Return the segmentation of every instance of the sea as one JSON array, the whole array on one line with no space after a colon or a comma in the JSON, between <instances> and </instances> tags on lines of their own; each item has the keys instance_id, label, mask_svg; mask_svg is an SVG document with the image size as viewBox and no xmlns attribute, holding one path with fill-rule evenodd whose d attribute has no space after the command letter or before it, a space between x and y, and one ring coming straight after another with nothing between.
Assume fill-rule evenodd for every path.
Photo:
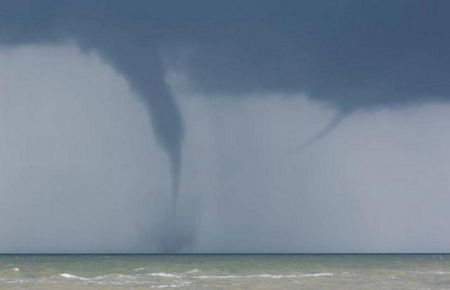
<instances>
[{"instance_id":1,"label":"sea","mask_svg":"<svg viewBox=\"0 0 450 290\"><path fill-rule=\"evenodd\" d=\"M0 289L450 289L450 255L432 254L421 255L417 254L331 255L322 254L313 255L214 255L205 255L0 255Z\"/></svg>"}]
</instances>

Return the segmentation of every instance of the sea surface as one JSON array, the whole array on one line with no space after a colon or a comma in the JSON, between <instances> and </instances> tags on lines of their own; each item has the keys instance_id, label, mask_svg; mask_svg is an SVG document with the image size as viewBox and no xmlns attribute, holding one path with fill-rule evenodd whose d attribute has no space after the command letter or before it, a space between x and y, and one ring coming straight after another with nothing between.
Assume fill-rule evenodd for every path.
<instances>
[{"instance_id":1,"label":"sea surface","mask_svg":"<svg viewBox=\"0 0 450 290\"><path fill-rule=\"evenodd\" d=\"M450 255L410 255L401 255L0 255L0 289L450 289Z\"/></svg>"}]
</instances>

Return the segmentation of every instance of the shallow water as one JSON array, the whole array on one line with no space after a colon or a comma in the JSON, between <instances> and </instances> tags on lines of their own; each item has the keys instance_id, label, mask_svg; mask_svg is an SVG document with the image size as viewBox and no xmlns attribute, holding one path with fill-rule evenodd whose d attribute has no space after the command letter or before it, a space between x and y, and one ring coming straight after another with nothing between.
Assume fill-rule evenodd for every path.
<instances>
[{"instance_id":1,"label":"shallow water","mask_svg":"<svg viewBox=\"0 0 450 290\"><path fill-rule=\"evenodd\" d=\"M391 289L450 289L450 255L2 255L0 259L0 289L176 289Z\"/></svg>"}]
</instances>

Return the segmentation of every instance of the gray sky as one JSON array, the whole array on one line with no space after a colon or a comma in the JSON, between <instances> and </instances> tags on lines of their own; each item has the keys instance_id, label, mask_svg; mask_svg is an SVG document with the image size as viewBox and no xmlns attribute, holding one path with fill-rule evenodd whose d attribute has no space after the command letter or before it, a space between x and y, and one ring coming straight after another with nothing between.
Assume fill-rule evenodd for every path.
<instances>
[{"instance_id":1,"label":"gray sky","mask_svg":"<svg viewBox=\"0 0 450 290\"><path fill-rule=\"evenodd\" d=\"M449 164L445 148L449 146L448 115L450 47L448 5L446 1L191 1L95 1L39 1L19 0L0 3L1 145L2 164L0 229L6 238L0 242L0 251L97 251L226 251L448 251L450 235L446 235Z\"/></svg>"}]
</instances>

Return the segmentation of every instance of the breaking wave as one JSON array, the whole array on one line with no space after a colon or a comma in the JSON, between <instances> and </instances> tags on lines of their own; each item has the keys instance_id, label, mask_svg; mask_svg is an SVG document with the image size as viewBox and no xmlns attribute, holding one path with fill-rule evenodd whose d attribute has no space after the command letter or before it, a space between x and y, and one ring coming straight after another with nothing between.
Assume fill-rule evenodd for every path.
<instances>
[{"instance_id":1,"label":"breaking wave","mask_svg":"<svg viewBox=\"0 0 450 290\"><path fill-rule=\"evenodd\" d=\"M293 278L301 278L314 277L333 276L333 273L315 273L311 274L295 274L283 275L265 274L243 275L209 275L195 276L192 278L201 279L224 279L245 278L267 278L272 279Z\"/></svg>"}]
</instances>

